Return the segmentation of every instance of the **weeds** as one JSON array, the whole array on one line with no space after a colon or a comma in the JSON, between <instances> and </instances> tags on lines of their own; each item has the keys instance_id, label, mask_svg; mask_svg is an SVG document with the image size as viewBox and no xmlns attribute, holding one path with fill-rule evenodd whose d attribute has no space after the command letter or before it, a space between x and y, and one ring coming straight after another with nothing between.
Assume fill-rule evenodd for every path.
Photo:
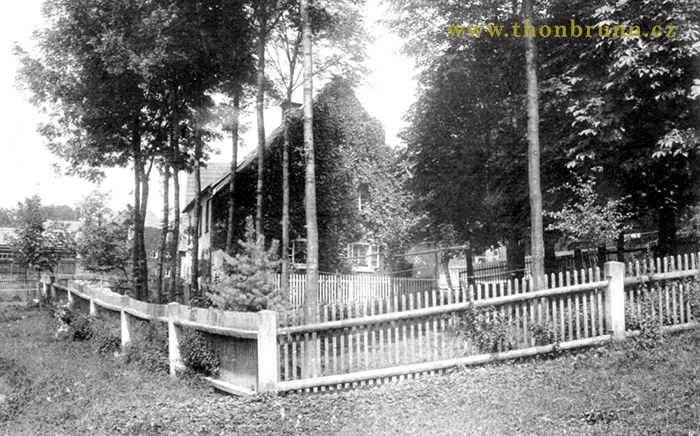
<instances>
[{"instance_id":1,"label":"weeds","mask_svg":"<svg viewBox=\"0 0 700 436\"><path fill-rule=\"evenodd\" d=\"M125 363L134 363L149 371L166 374L169 370L169 363L168 340L166 327L156 321L149 321L140 332L136 332L130 343L125 347L123 355Z\"/></svg>"},{"instance_id":2,"label":"weeds","mask_svg":"<svg viewBox=\"0 0 700 436\"><path fill-rule=\"evenodd\" d=\"M464 339L466 345L465 349L467 353L474 350L478 353L495 353L501 351L507 351L517 347L513 340L513 325L505 316L493 308L478 309L471 305L466 309L457 315L452 330L453 333Z\"/></svg>"},{"instance_id":3,"label":"weeds","mask_svg":"<svg viewBox=\"0 0 700 436\"><path fill-rule=\"evenodd\" d=\"M219 371L219 359L214 351L208 338L202 333L194 329L188 328L183 328L179 346L181 359L185 366L196 374L200 374L206 376L216 376Z\"/></svg>"}]
</instances>

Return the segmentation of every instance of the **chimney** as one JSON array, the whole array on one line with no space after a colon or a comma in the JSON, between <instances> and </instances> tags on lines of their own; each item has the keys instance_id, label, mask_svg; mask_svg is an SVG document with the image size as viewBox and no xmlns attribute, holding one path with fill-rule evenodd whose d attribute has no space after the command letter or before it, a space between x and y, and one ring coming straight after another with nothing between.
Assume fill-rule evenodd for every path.
<instances>
[{"instance_id":1,"label":"chimney","mask_svg":"<svg viewBox=\"0 0 700 436\"><path fill-rule=\"evenodd\" d=\"M280 104L281 110L281 123L284 124L285 118L285 110L288 106L289 107L291 111L291 113L293 113L298 109L302 107L302 104L298 103L290 102L286 101Z\"/></svg>"}]
</instances>

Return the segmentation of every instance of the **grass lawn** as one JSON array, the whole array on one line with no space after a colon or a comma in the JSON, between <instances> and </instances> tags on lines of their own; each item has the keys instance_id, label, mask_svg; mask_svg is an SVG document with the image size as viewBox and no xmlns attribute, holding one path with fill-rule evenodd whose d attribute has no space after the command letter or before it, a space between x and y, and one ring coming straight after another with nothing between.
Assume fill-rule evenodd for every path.
<instances>
[{"instance_id":1,"label":"grass lawn","mask_svg":"<svg viewBox=\"0 0 700 436\"><path fill-rule=\"evenodd\" d=\"M172 380L165 375L152 374L112 356L96 356L90 343L55 337L57 321L46 311L5 304L0 307L0 435L191 435L266 435L270 434L359 435L497 435L516 434L549 435L640 435L700 435L700 331L665 337L663 346L631 357L631 345L595 349L575 355L458 370L445 375L403 381L377 387L323 395L260 396L244 399L223 395L191 382Z\"/></svg>"}]
</instances>

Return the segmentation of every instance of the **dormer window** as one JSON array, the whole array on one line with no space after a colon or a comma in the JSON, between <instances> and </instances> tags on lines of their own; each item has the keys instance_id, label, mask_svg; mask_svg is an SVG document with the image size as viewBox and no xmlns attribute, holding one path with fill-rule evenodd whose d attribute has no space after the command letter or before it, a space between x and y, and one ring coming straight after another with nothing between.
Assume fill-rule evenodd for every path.
<instances>
[{"instance_id":1,"label":"dormer window","mask_svg":"<svg viewBox=\"0 0 700 436\"><path fill-rule=\"evenodd\" d=\"M370 200L370 196L369 187L367 183L362 183L359 187L358 203L358 207L360 211L364 210L369 204Z\"/></svg>"}]
</instances>

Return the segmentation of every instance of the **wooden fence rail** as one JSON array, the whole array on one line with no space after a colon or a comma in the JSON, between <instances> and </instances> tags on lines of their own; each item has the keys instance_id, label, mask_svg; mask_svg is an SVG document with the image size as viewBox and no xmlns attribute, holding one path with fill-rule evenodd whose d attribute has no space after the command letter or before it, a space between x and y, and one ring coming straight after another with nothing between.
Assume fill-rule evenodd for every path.
<instances>
[{"instance_id":1,"label":"wooden fence rail","mask_svg":"<svg viewBox=\"0 0 700 436\"><path fill-rule=\"evenodd\" d=\"M276 332L277 317L275 312L263 311L256 313L234 312L211 309L196 308L173 303L167 305L146 303L110 291L89 286L73 281L67 281L63 284L57 282L51 277L43 275L41 282L43 295L77 306L77 298L88 303L89 313L95 315L100 309L119 313L122 345L126 346L134 336L134 322L138 320L166 323L168 327L170 371L173 376L182 368L179 355L179 340L183 326L193 328L207 334L221 362L219 379L209 379L210 383L220 389L237 394L250 394L274 389L277 382Z\"/></svg>"}]
</instances>

